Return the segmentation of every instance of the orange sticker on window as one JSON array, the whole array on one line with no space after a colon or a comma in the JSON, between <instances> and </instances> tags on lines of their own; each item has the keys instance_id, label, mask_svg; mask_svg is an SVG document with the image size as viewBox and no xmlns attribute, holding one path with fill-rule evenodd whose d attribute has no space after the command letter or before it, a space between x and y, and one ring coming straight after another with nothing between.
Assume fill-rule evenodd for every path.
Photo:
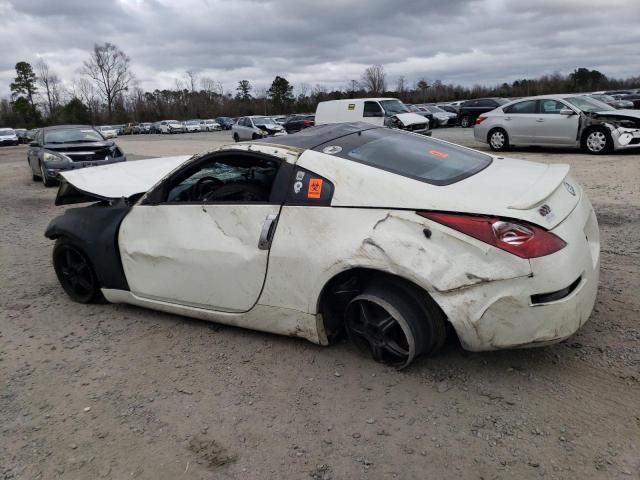
<instances>
[{"instance_id":1,"label":"orange sticker on window","mask_svg":"<svg viewBox=\"0 0 640 480\"><path fill-rule=\"evenodd\" d=\"M436 150L430 150L429 154L430 153L433 156L441 158L447 158L448 156L448 154L447 153Z\"/></svg>"},{"instance_id":2,"label":"orange sticker on window","mask_svg":"<svg viewBox=\"0 0 640 480\"><path fill-rule=\"evenodd\" d=\"M320 199L322 190L323 179L319 178L310 178L308 188L307 198L312 199Z\"/></svg>"}]
</instances>

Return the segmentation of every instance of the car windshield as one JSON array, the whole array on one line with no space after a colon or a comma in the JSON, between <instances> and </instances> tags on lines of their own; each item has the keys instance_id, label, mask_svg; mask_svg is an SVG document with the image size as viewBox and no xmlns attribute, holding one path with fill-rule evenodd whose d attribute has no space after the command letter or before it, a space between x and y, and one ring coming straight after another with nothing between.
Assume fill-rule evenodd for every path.
<instances>
[{"instance_id":1,"label":"car windshield","mask_svg":"<svg viewBox=\"0 0 640 480\"><path fill-rule=\"evenodd\" d=\"M45 132L44 143L86 143L103 141L103 137L95 130L91 128L74 128L72 129L57 129Z\"/></svg>"},{"instance_id":2,"label":"car windshield","mask_svg":"<svg viewBox=\"0 0 640 480\"><path fill-rule=\"evenodd\" d=\"M330 141L332 147L342 148L336 155L340 157L434 185L449 185L475 174L491 164L492 156L427 137L390 129L382 128L367 130ZM321 145L314 150L322 151L327 145Z\"/></svg>"},{"instance_id":3,"label":"car windshield","mask_svg":"<svg viewBox=\"0 0 640 480\"><path fill-rule=\"evenodd\" d=\"M601 111L613 111L616 109L606 104L593 98L588 98L584 96L578 96L574 97L568 97L563 99L568 102L582 111L586 113L593 113Z\"/></svg>"},{"instance_id":4,"label":"car windshield","mask_svg":"<svg viewBox=\"0 0 640 480\"><path fill-rule=\"evenodd\" d=\"M180 122L172 120L173 121L168 121L167 124L174 125L183 125Z\"/></svg>"},{"instance_id":5,"label":"car windshield","mask_svg":"<svg viewBox=\"0 0 640 480\"><path fill-rule=\"evenodd\" d=\"M591 95L591 97L597 100L604 102L609 102L617 100L613 97L608 95L602 95L598 94L596 95Z\"/></svg>"},{"instance_id":6,"label":"car windshield","mask_svg":"<svg viewBox=\"0 0 640 480\"><path fill-rule=\"evenodd\" d=\"M98 128L101 130L109 130L113 129L113 127L105 125L106 126L102 126Z\"/></svg>"},{"instance_id":7,"label":"car windshield","mask_svg":"<svg viewBox=\"0 0 640 480\"><path fill-rule=\"evenodd\" d=\"M14 135L15 133L13 129L0 129L0 134L1 136L5 136Z\"/></svg>"},{"instance_id":8,"label":"car windshield","mask_svg":"<svg viewBox=\"0 0 640 480\"><path fill-rule=\"evenodd\" d=\"M386 116L390 116L402 113L410 113L408 108L399 100L382 100L378 103L380 103L384 110Z\"/></svg>"},{"instance_id":9,"label":"car windshield","mask_svg":"<svg viewBox=\"0 0 640 480\"><path fill-rule=\"evenodd\" d=\"M275 122L272 118L268 117L255 117L254 119L253 117L253 122L257 125L271 125L275 124Z\"/></svg>"}]
</instances>

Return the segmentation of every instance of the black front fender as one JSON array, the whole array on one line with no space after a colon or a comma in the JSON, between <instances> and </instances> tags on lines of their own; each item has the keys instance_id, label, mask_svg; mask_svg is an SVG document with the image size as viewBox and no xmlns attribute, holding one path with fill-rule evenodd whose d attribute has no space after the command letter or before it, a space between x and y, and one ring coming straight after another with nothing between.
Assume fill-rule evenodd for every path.
<instances>
[{"instance_id":1,"label":"black front fender","mask_svg":"<svg viewBox=\"0 0 640 480\"><path fill-rule=\"evenodd\" d=\"M65 213L53 219L49 224L45 232L46 237L53 240L63 237L68 238L86 254L91 262L102 288L130 290L123 269L118 246L118 233L120 225L130 208L130 204L126 200L122 199L111 203L102 202L85 207L67 209Z\"/></svg>"}]
</instances>

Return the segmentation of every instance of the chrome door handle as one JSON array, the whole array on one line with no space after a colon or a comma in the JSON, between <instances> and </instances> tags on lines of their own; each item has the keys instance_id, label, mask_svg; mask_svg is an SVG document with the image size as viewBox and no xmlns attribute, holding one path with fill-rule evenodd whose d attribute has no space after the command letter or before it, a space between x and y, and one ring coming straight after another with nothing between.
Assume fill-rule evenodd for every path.
<instances>
[{"instance_id":1,"label":"chrome door handle","mask_svg":"<svg viewBox=\"0 0 640 480\"><path fill-rule=\"evenodd\" d=\"M258 248L262 250L267 250L270 248L273 236L277 222L278 214L269 214L266 218L261 231L258 244Z\"/></svg>"},{"instance_id":2,"label":"chrome door handle","mask_svg":"<svg viewBox=\"0 0 640 480\"><path fill-rule=\"evenodd\" d=\"M510 121L511 119L511 117L509 116L505 117L504 116L504 120Z\"/></svg>"},{"instance_id":3,"label":"chrome door handle","mask_svg":"<svg viewBox=\"0 0 640 480\"><path fill-rule=\"evenodd\" d=\"M545 120L540 118L535 121L537 122L545 122L543 121Z\"/></svg>"}]
</instances>

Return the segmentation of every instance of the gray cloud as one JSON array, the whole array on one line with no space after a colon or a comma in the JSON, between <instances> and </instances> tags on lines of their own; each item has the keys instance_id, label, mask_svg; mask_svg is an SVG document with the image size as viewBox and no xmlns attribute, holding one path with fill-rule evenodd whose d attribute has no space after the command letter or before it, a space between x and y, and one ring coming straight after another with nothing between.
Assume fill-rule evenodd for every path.
<instances>
[{"instance_id":1,"label":"gray cloud","mask_svg":"<svg viewBox=\"0 0 640 480\"><path fill-rule=\"evenodd\" d=\"M405 0L401 2L344 0L305 2L295 0L103 0L98 2L66 0L0 0L0 43L5 47L0 60L0 96L7 96L15 62L25 60L33 63L43 57L69 84L76 78L94 43L113 42L131 56L132 68L142 89L170 88L189 68L222 82L226 90L233 90L239 79L248 78L255 86L265 88L277 73L295 83L322 84L329 88L344 87L350 79L358 79L366 65L383 63L392 83L400 74L413 82L422 77L467 85L491 84L558 71L567 72L579 66L597 68L612 77L639 75L640 3L636 0L609 0L605 6L598 0L454 0L445 1Z\"/></svg>"}]
</instances>

